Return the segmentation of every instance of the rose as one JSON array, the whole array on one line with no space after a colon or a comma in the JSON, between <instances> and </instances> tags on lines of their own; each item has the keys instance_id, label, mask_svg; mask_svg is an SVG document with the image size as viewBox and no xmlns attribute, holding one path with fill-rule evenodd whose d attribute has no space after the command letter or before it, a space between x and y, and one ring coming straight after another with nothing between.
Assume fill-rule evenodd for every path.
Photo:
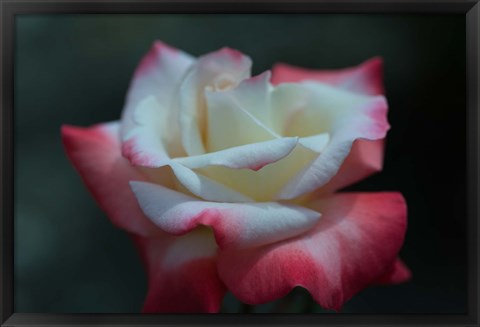
<instances>
[{"instance_id":1,"label":"rose","mask_svg":"<svg viewBox=\"0 0 480 327\"><path fill-rule=\"evenodd\" d=\"M248 304L264 303L284 296L295 286L305 287L321 306L336 310L358 291L372 284L401 282L409 278L409 271L397 257L406 229L406 205L399 193L333 193L339 189L382 169L384 138L389 127L381 73L381 59L374 58L356 67L337 71L312 71L281 64L256 77L250 77L251 60L237 51L225 48L197 59L157 41L138 66L129 89L121 121L101 124L88 128L62 126L62 136L68 156L99 203L115 225L129 232L140 251L147 270L149 286L143 312L217 311L226 289Z\"/></svg>"}]
</instances>

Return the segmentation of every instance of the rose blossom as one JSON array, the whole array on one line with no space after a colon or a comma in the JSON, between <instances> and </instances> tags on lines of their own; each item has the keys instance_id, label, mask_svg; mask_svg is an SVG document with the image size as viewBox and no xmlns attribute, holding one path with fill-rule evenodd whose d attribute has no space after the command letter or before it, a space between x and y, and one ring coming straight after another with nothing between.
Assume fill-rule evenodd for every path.
<instances>
[{"instance_id":1,"label":"rose blossom","mask_svg":"<svg viewBox=\"0 0 480 327\"><path fill-rule=\"evenodd\" d=\"M62 136L68 156L99 204L115 225L129 232L139 249L146 267L149 285L143 312L217 312L227 289L247 304L260 304L283 297L295 286L306 287L315 301L325 308L339 310L342 304L363 288L376 283L396 283L409 279L409 271L397 257L406 230L406 205L400 193L333 193L339 189L381 170L383 159L383 140L389 127L387 120L387 103L383 94L382 61L374 58L356 67L337 71L315 71L279 64L270 71L250 78L251 59L240 52L227 48L196 58L156 41L137 68L129 88L121 120L85 128L62 126Z\"/></svg>"}]
</instances>

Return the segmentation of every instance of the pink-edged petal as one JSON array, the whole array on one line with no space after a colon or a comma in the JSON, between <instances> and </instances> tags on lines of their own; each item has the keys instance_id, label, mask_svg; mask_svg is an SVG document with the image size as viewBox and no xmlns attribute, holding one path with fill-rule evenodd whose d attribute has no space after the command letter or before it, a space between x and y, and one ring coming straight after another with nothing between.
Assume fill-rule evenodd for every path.
<instances>
[{"instance_id":1,"label":"pink-edged petal","mask_svg":"<svg viewBox=\"0 0 480 327\"><path fill-rule=\"evenodd\" d=\"M218 267L220 277L231 292L244 303L257 304L268 302L283 297L295 287L300 286L306 288L318 303L325 308L339 310L345 301L364 288L375 283L390 270L402 245L406 228L406 207L402 196L398 193L344 193L317 200L310 206L322 213L322 217L313 229L297 237L262 247L239 250L223 250L219 252Z\"/></svg>"},{"instance_id":2,"label":"pink-edged petal","mask_svg":"<svg viewBox=\"0 0 480 327\"><path fill-rule=\"evenodd\" d=\"M275 65L272 70L272 84L276 85L282 83L292 83L310 80L324 83L351 91L369 95L379 95L384 94L383 77L383 61L381 57L374 57L357 66L349 68L336 70L323 70L307 69L293 66L281 63Z\"/></svg>"},{"instance_id":3,"label":"pink-edged petal","mask_svg":"<svg viewBox=\"0 0 480 327\"><path fill-rule=\"evenodd\" d=\"M207 225L213 229L217 243L222 248L243 248L262 245L293 237L310 229L320 218L320 214L312 210L298 206L282 204L273 202L268 203L218 203L201 201L180 193L155 184L140 182L131 182L131 186L143 211L154 223L167 232L176 235L182 235L201 225Z\"/></svg>"},{"instance_id":4,"label":"pink-edged petal","mask_svg":"<svg viewBox=\"0 0 480 327\"><path fill-rule=\"evenodd\" d=\"M303 85L285 84L277 88L280 95L282 91L289 92L297 90L308 95L302 102L302 109L293 108L296 118L289 120L290 130L297 134L329 134L328 143L323 148L316 159L310 164L303 168L277 195L277 199L292 199L306 193L322 187L334 177L349 154L353 144L357 139L376 140L383 139L390 127L387 121L387 102L383 96L369 96L357 95L350 92L343 91L318 83L312 83ZM305 92L306 88L310 92Z\"/></svg>"},{"instance_id":5,"label":"pink-edged petal","mask_svg":"<svg viewBox=\"0 0 480 327\"><path fill-rule=\"evenodd\" d=\"M148 290L142 312L147 313L215 313L219 311L221 302L225 292L225 287L219 279L216 269L215 261L217 249L213 236L206 228L200 228L180 237L168 235L163 235L159 237L148 238L136 236L133 237L145 265L148 277Z\"/></svg>"},{"instance_id":6,"label":"pink-edged petal","mask_svg":"<svg viewBox=\"0 0 480 327\"><path fill-rule=\"evenodd\" d=\"M127 160L120 154L119 129L119 122L108 123L96 125L88 128L84 128L64 125L61 131L63 143L67 154L73 165L80 174L84 182L93 195L100 206L106 213L114 225L133 233L145 236L157 234L162 231L145 217L138 204L129 186L129 180L136 180L142 181L146 180L144 175L133 168Z\"/></svg>"},{"instance_id":7,"label":"pink-edged petal","mask_svg":"<svg viewBox=\"0 0 480 327\"><path fill-rule=\"evenodd\" d=\"M201 168L208 166L222 166L237 169L247 168L256 171L271 163L278 161L288 155L295 147L299 138L291 137L286 138L282 138L256 143L239 146L215 152L213 152L197 156L177 158L172 160L192 169Z\"/></svg>"},{"instance_id":8,"label":"pink-edged petal","mask_svg":"<svg viewBox=\"0 0 480 327\"><path fill-rule=\"evenodd\" d=\"M124 140L122 146L122 155L130 161L133 165L154 168L161 167L167 165L170 159L169 155L165 146L165 141L160 132L166 130L167 121L166 110L160 106L154 96L149 96L138 104L134 113L133 120L136 125L124 136Z\"/></svg>"},{"instance_id":9,"label":"pink-edged petal","mask_svg":"<svg viewBox=\"0 0 480 327\"><path fill-rule=\"evenodd\" d=\"M170 119L173 98L181 80L187 70L194 62L194 58L187 54L158 41L156 41L137 67L129 88L125 105L122 115L122 123L121 132L123 145L122 149L123 155L135 165L150 167L159 167L165 164L168 157L166 148L167 138L175 138L172 134L178 135L178 126L174 126L176 120L171 120L168 124L164 122ZM178 148L171 151L180 151Z\"/></svg>"},{"instance_id":10,"label":"pink-edged petal","mask_svg":"<svg viewBox=\"0 0 480 327\"><path fill-rule=\"evenodd\" d=\"M207 127L207 111L204 93L206 89L215 92L221 92L226 89L234 87L242 80L250 76L251 61L250 58L235 50L228 48L224 48L218 51L213 52L198 58L198 60L191 68L182 81L178 98L180 126L182 138L182 143L187 155L191 156L205 153L204 141Z\"/></svg>"},{"instance_id":11,"label":"pink-edged petal","mask_svg":"<svg viewBox=\"0 0 480 327\"><path fill-rule=\"evenodd\" d=\"M369 176L382 170L383 166L384 148L384 139L372 141L360 139L357 139L353 144L350 152L337 173L330 181L318 191L322 193L332 192L355 183Z\"/></svg>"},{"instance_id":12,"label":"pink-edged petal","mask_svg":"<svg viewBox=\"0 0 480 327\"><path fill-rule=\"evenodd\" d=\"M411 271L401 259L397 258L394 263L386 274L381 277L376 283L383 284L397 284L405 282L411 279L412 275Z\"/></svg>"}]
</instances>

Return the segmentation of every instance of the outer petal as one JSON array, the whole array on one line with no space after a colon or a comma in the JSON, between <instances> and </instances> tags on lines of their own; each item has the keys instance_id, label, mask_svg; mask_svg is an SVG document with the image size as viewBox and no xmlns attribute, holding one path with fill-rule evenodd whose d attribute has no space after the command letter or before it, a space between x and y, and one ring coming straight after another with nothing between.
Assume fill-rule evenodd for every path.
<instances>
[{"instance_id":1,"label":"outer petal","mask_svg":"<svg viewBox=\"0 0 480 327\"><path fill-rule=\"evenodd\" d=\"M277 88L278 95L277 100L279 109L287 119L286 129L297 135L306 136L316 133L328 133L329 137L327 144L312 163L302 169L276 196L280 199L292 199L323 186L334 177L350 152L354 141L358 139L375 140L383 139L389 127L386 114L388 106L383 96L370 97L358 95L330 87L324 84L313 83L303 85L285 84ZM290 93L296 96L300 95L298 99L300 107L288 105L282 111L281 100Z\"/></svg>"},{"instance_id":2,"label":"outer petal","mask_svg":"<svg viewBox=\"0 0 480 327\"><path fill-rule=\"evenodd\" d=\"M129 185L130 180L144 181L147 177L138 170L131 166L127 159L120 155L119 123L109 123L86 128L62 126L62 137L69 158L100 205L115 225L132 233L133 238L139 249L146 265L149 278L149 289L143 312L218 312L225 289L216 272L215 259L217 248L210 232L196 230L182 237L171 236L160 229L144 215ZM156 182L167 184L172 182L157 174Z\"/></svg>"},{"instance_id":3,"label":"outer petal","mask_svg":"<svg viewBox=\"0 0 480 327\"><path fill-rule=\"evenodd\" d=\"M132 188L145 214L156 224L167 232L178 235L186 233L200 225L212 226L218 245L223 248L242 248L262 245L289 238L309 230L316 222L321 215L317 212L306 208L290 205L285 205L277 203L223 203L205 202L154 184L139 182L131 182Z\"/></svg>"},{"instance_id":4,"label":"outer petal","mask_svg":"<svg viewBox=\"0 0 480 327\"><path fill-rule=\"evenodd\" d=\"M405 282L411 279L412 275L411 271L409 269L401 259L397 258L394 263L386 274L381 277L376 283L383 284L396 284Z\"/></svg>"},{"instance_id":5,"label":"outer petal","mask_svg":"<svg viewBox=\"0 0 480 327\"><path fill-rule=\"evenodd\" d=\"M147 238L135 236L134 240L140 252L147 270L148 280L148 291L143 309L143 313L150 313L163 312L167 313L182 312L209 312L214 313L219 311L221 302L225 292L225 287L218 277L215 264L217 248L211 232L202 227L182 237L164 235L159 238Z\"/></svg>"},{"instance_id":6,"label":"outer petal","mask_svg":"<svg viewBox=\"0 0 480 327\"><path fill-rule=\"evenodd\" d=\"M322 307L339 310L342 304L363 288L377 281L389 271L403 242L406 225L406 207L402 196L397 193L364 193L348 194L334 195L311 204L322 213L322 218L312 230L295 238L262 247L243 250L224 250L219 253L218 264L220 276L229 290L242 301L251 304L259 304L283 297L294 287L301 286L307 289Z\"/></svg>"},{"instance_id":7,"label":"outer petal","mask_svg":"<svg viewBox=\"0 0 480 327\"><path fill-rule=\"evenodd\" d=\"M312 80L332 85L352 91L370 95L384 94L383 79L383 60L379 57L374 57L357 66L349 68L337 70L311 70L280 63L274 66L272 70L272 83L275 84ZM383 141L375 141L357 140L353 145L351 152L334 179L321 189L330 192L349 185L361 180L381 170L383 165L383 152L384 150Z\"/></svg>"},{"instance_id":8,"label":"outer petal","mask_svg":"<svg viewBox=\"0 0 480 327\"><path fill-rule=\"evenodd\" d=\"M62 129L62 138L68 157L82 177L84 182L104 211L115 225L126 230L143 236L161 233L160 229L144 216L128 184L130 180L146 180L144 175L133 168L130 164L120 153L119 130L119 122L96 125L89 128L83 128L64 125Z\"/></svg>"},{"instance_id":9,"label":"outer petal","mask_svg":"<svg viewBox=\"0 0 480 327\"><path fill-rule=\"evenodd\" d=\"M236 86L241 80L250 76L251 61L250 58L235 50L228 48L224 48L220 50L200 57L196 63L181 82L180 92L178 96L179 101L180 123L180 128L182 135L182 144L187 154L191 156L196 155L203 154L205 150L203 142L206 131L206 117L207 111L204 96L205 89L220 91Z\"/></svg>"},{"instance_id":10,"label":"outer petal","mask_svg":"<svg viewBox=\"0 0 480 327\"><path fill-rule=\"evenodd\" d=\"M308 80L321 82L345 89L350 91L357 92L369 95L379 95L384 93L383 80L383 60L379 57L374 57L357 66L349 68L337 70L314 70L297 67L281 63L275 65L272 70L272 83L275 85L282 83L288 83L306 81Z\"/></svg>"},{"instance_id":11,"label":"outer petal","mask_svg":"<svg viewBox=\"0 0 480 327\"><path fill-rule=\"evenodd\" d=\"M129 88L125 106L122 115L122 125L121 132L123 144L123 155L135 165L151 167L159 167L166 164L168 159L167 148L164 143L171 143L170 139L179 139L177 122L170 118L170 110L173 105L172 100L183 76L195 59L187 54L158 41L156 41L140 63L136 70ZM179 145L174 144L172 152L179 151ZM168 120L168 124L164 123Z\"/></svg>"},{"instance_id":12,"label":"outer petal","mask_svg":"<svg viewBox=\"0 0 480 327\"><path fill-rule=\"evenodd\" d=\"M337 173L328 183L319 190L321 193L332 192L357 182L379 171L383 168L384 147L384 139L377 140L373 141L361 139L357 139L353 144L350 152Z\"/></svg>"}]
</instances>

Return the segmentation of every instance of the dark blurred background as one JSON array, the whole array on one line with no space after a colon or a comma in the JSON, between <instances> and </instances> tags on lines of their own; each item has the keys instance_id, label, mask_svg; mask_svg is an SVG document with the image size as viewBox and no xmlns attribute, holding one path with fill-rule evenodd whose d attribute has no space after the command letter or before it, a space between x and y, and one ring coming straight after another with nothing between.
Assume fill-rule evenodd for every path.
<instances>
[{"instance_id":1,"label":"dark blurred background","mask_svg":"<svg viewBox=\"0 0 480 327\"><path fill-rule=\"evenodd\" d=\"M309 68L342 68L358 64L374 55L384 57L386 94L390 105L389 118L392 127L388 135L384 171L349 189L371 191L395 190L402 192L408 202L409 226L401 256L412 270L413 279L404 285L368 288L346 303L342 312L371 313L466 313L466 178L465 21L463 15L321 15L107 15L20 15L16 20L15 105L15 312L113 312L139 312L146 290L146 279L139 259L126 233L113 227L99 209L65 156L60 139L60 125L67 124L84 126L119 119L128 83L136 65L155 39L159 39L197 56L228 45L252 56L254 74L263 72L279 61ZM225 312L235 312L240 306L232 295L225 298ZM294 305L286 311L297 311L304 293L295 291L292 297ZM269 312L273 304L255 307L255 312ZM310 311L320 312L318 305L310 305Z\"/></svg>"}]
</instances>

